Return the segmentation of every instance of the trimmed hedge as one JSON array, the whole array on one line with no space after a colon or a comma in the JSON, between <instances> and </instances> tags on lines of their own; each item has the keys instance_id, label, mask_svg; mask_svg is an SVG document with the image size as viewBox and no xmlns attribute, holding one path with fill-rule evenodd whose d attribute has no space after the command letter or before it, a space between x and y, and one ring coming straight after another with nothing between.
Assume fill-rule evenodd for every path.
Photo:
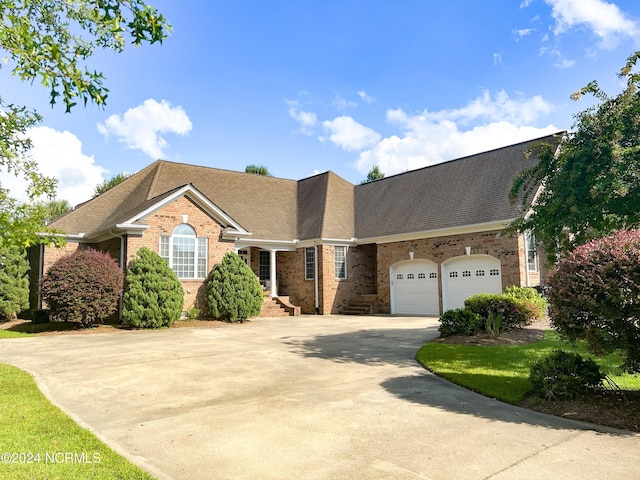
<instances>
[{"instance_id":1,"label":"trimmed hedge","mask_svg":"<svg viewBox=\"0 0 640 480\"><path fill-rule=\"evenodd\" d=\"M123 301L123 322L133 327L140 328L157 328L170 326L181 317L184 298L184 291L182 285L174 271L170 268L167 262L156 253L145 247L138 249L137 256L130 263L126 277L126 286Z\"/></svg>"},{"instance_id":2,"label":"trimmed hedge","mask_svg":"<svg viewBox=\"0 0 640 480\"><path fill-rule=\"evenodd\" d=\"M546 300L533 288L515 287L508 287L503 294L490 294L484 293L473 295L465 300L465 308L466 308L486 319L491 314L496 315L501 313L503 317L502 321L504 329L509 329L516 328L531 324L533 320L542 318L544 316L546 307Z\"/></svg>"},{"instance_id":3,"label":"trimmed hedge","mask_svg":"<svg viewBox=\"0 0 640 480\"><path fill-rule=\"evenodd\" d=\"M96 323L101 323L117 310L123 284L123 273L113 258L107 254L93 249L79 250L60 258L51 266L44 277L42 284L42 296L50 310L50 318L55 321L64 321L77 322L86 327Z\"/></svg>"}]
</instances>

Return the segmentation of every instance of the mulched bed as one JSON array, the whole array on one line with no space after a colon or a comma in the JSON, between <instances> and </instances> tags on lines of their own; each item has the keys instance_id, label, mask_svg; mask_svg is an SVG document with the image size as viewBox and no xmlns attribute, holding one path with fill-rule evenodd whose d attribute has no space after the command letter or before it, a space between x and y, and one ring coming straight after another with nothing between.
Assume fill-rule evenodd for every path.
<instances>
[{"instance_id":1,"label":"mulched bed","mask_svg":"<svg viewBox=\"0 0 640 480\"><path fill-rule=\"evenodd\" d=\"M589 394L579 399L568 401L547 401L534 397L526 398L518 405L524 408L556 416L634 432L640 432L640 391L614 391L604 390ZM512 345L530 343L543 339L544 331L552 328L547 319L510 332L505 332L497 338L484 334L473 336L453 336L435 339L436 342L467 345Z\"/></svg>"}]
</instances>

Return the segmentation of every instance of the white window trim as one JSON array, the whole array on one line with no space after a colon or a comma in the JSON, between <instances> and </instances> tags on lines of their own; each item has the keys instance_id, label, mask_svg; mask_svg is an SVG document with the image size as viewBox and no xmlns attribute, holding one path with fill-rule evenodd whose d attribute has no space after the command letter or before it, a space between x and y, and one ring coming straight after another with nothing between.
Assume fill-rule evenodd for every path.
<instances>
[{"instance_id":1,"label":"white window trim","mask_svg":"<svg viewBox=\"0 0 640 480\"><path fill-rule=\"evenodd\" d=\"M163 239L164 238L168 239L168 257L160 256L167 261L171 269L175 272L173 253L173 239L176 237L193 239L195 240L194 251L194 277L177 277L181 280L202 280L206 278L208 270L208 238L189 235L177 234L173 235L161 235L158 240L158 252L161 253L161 247ZM204 266L204 276L198 276L199 267L198 269L200 259L199 254L199 246L202 239L205 243Z\"/></svg>"},{"instance_id":2,"label":"white window trim","mask_svg":"<svg viewBox=\"0 0 640 480\"><path fill-rule=\"evenodd\" d=\"M538 272L539 268L539 260L535 238L534 234L530 231L527 231L524 236L525 242L526 261L528 272ZM530 268L529 256L533 253L534 268ZM530 249L530 240L533 236L533 250Z\"/></svg>"},{"instance_id":3,"label":"white window trim","mask_svg":"<svg viewBox=\"0 0 640 480\"><path fill-rule=\"evenodd\" d=\"M341 245L337 246L334 246L334 275L336 280L343 280L347 279L347 246ZM337 249L339 249L337 248L344 249L344 276L340 277L339 275L338 277L338 269L336 269L336 261Z\"/></svg>"},{"instance_id":4,"label":"white window trim","mask_svg":"<svg viewBox=\"0 0 640 480\"><path fill-rule=\"evenodd\" d=\"M315 247L306 247L304 250L304 270L305 280L315 280ZM307 253L309 250L312 255L311 261L308 260ZM309 271L311 272L311 276L308 276ZM309 269L310 266L310 271Z\"/></svg>"}]
</instances>

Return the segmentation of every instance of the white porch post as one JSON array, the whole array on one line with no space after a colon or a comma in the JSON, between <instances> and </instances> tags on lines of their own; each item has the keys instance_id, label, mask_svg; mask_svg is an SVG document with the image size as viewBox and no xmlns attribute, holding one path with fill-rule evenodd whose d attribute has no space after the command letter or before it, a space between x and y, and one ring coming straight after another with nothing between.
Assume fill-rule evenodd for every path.
<instances>
[{"instance_id":1,"label":"white porch post","mask_svg":"<svg viewBox=\"0 0 640 480\"><path fill-rule=\"evenodd\" d=\"M278 296L276 276L276 250L271 249L270 252L270 273L271 293L271 297L276 297Z\"/></svg>"}]
</instances>

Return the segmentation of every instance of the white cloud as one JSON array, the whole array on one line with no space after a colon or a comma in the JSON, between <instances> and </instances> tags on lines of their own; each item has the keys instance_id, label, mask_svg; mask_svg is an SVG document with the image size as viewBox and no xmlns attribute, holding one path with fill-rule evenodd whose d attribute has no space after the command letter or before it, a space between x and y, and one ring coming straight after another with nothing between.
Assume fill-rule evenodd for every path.
<instances>
[{"instance_id":1,"label":"white cloud","mask_svg":"<svg viewBox=\"0 0 640 480\"><path fill-rule=\"evenodd\" d=\"M425 111L412 116L400 109L390 110L386 113L388 122L399 126L403 133L384 138L371 148L360 153L359 157L354 166L362 174L367 172L376 164L387 175L414 169L528 140L557 132L558 128L552 125L540 128L530 125L552 110L552 106L543 99L537 96L527 99L511 100L505 92L499 92L493 100L486 91L480 98L470 101L466 107L436 112Z\"/></svg>"},{"instance_id":2,"label":"white cloud","mask_svg":"<svg viewBox=\"0 0 640 480\"><path fill-rule=\"evenodd\" d=\"M517 29L512 31L516 37L516 41L518 41L531 34L535 31L534 30L530 28L525 28L527 29Z\"/></svg>"},{"instance_id":3,"label":"white cloud","mask_svg":"<svg viewBox=\"0 0 640 480\"><path fill-rule=\"evenodd\" d=\"M341 116L329 121L324 121L323 125L326 131L330 132L329 140L343 149L351 151L355 151L372 146L380 140L381 136L372 129L356 122L353 118L346 116ZM321 137L320 140L325 140L325 137Z\"/></svg>"},{"instance_id":4,"label":"white cloud","mask_svg":"<svg viewBox=\"0 0 640 480\"><path fill-rule=\"evenodd\" d=\"M467 105L459 109L452 109L435 112L425 111L414 117L417 121L422 118L427 121L436 122L444 120L456 121L463 125L478 121L492 122L499 121L504 121L518 125L530 124L541 116L549 114L553 109L552 105L539 96L511 99L505 91L498 91L492 99L490 91L484 91L482 96L470 101ZM398 120L392 109L388 114L388 120Z\"/></svg>"},{"instance_id":5,"label":"white cloud","mask_svg":"<svg viewBox=\"0 0 640 480\"><path fill-rule=\"evenodd\" d=\"M286 101L289 106L288 112L290 117L297 122L300 126L299 132L310 136L313 132L313 128L317 122L317 117L315 113L308 111L301 110L299 101Z\"/></svg>"},{"instance_id":6,"label":"white cloud","mask_svg":"<svg viewBox=\"0 0 640 480\"><path fill-rule=\"evenodd\" d=\"M359 90L357 93L361 100L369 104L375 103L376 99L373 97L369 95L363 90Z\"/></svg>"},{"instance_id":7,"label":"white cloud","mask_svg":"<svg viewBox=\"0 0 640 480\"><path fill-rule=\"evenodd\" d=\"M494 66L502 65L503 63L503 61L501 53L497 52L496 51L493 55L493 60Z\"/></svg>"},{"instance_id":8,"label":"white cloud","mask_svg":"<svg viewBox=\"0 0 640 480\"><path fill-rule=\"evenodd\" d=\"M339 110L345 110L349 108L354 108L358 105L356 101L345 99L344 97L337 95L334 99L332 106Z\"/></svg>"},{"instance_id":9,"label":"white cloud","mask_svg":"<svg viewBox=\"0 0 640 480\"><path fill-rule=\"evenodd\" d=\"M164 152L168 145L162 134L170 133L185 135L191 131L192 125L187 115L181 106L172 107L165 99L158 103L155 99L148 99L139 106L129 109L122 115L111 115L104 124L98 124L98 130L105 136L113 135L128 148L142 151L153 159L164 157Z\"/></svg>"},{"instance_id":10,"label":"white cloud","mask_svg":"<svg viewBox=\"0 0 640 480\"><path fill-rule=\"evenodd\" d=\"M30 128L26 133L31 139L33 144L30 155L37 164L39 172L48 177L53 177L58 180L57 189L57 198L67 200L72 205L76 205L91 198L96 185L105 179L103 177L107 170L95 164L94 157L85 155L82 151L82 143L75 135L67 131L61 132L45 126ZM26 193L27 182L23 180L5 172L0 172L0 182L5 188L9 188L12 196L22 201L28 201Z\"/></svg>"},{"instance_id":11,"label":"white cloud","mask_svg":"<svg viewBox=\"0 0 640 480\"><path fill-rule=\"evenodd\" d=\"M575 27L585 26L601 39L601 48L609 50L614 48L625 39L633 39L636 45L640 45L640 28L637 22L627 18L617 5L601 0L545 0L552 8L552 16L556 23L554 29L554 34L561 34Z\"/></svg>"}]
</instances>

